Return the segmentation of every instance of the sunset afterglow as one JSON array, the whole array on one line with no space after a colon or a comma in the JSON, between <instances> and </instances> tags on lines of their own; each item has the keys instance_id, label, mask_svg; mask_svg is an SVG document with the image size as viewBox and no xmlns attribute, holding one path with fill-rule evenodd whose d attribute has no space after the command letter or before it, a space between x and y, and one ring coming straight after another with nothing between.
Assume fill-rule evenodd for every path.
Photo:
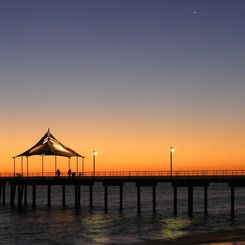
<instances>
[{"instance_id":1,"label":"sunset afterglow","mask_svg":"<svg viewBox=\"0 0 245 245\"><path fill-rule=\"evenodd\" d=\"M232 4L223 4L221 8L217 1L189 1L168 1L168 5L163 1L113 1L107 6L100 1L47 1L36 5L29 1L27 5L15 0L15 4L5 1L1 4L0 15L0 54L0 97L1 159L0 172L13 172L13 157L25 151L35 144L49 128L54 136L64 144L85 157L85 171L93 171L93 149L99 153L96 157L96 171L123 170L169 170L169 146L174 145L173 170L196 169L245 169L245 136L244 95L245 89L244 22L243 1L236 1ZM41 156L29 157L29 171L41 171ZM54 157L48 156L43 158L45 171L54 171ZM57 157L58 166L63 171L67 171L68 158ZM76 169L76 158L71 158L71 169ZM16 158L16 167L19 172L21 158ZM82 168L82 158L78 165Z\"/></svg>"}]
</instances>

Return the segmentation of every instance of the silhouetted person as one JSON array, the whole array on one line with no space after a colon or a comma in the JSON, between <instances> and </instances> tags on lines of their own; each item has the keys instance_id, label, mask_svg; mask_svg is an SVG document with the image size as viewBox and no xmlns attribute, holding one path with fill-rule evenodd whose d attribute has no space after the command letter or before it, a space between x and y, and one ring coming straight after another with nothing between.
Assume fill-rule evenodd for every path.
<instances>
[{"instance_id":1,"label":"silhouetted person","mask_svg":"<svg viewBox=\"0 0 245 245\"><path fill-rule=\"evenodd\" d=\"M57 169L56 174L59 178L60 176L60 171L61 170Z\"/></svg>"},{"instance_id":2,"label":"silhouetted person","mask_svg":"<svg viewBox=\"0 0 245 245\"><path fill-rule=\"evenodd\" d=\"M68 175L70 178L71 174L71 169L69 169L68 171Z\"/></svg>"}]
</instances>

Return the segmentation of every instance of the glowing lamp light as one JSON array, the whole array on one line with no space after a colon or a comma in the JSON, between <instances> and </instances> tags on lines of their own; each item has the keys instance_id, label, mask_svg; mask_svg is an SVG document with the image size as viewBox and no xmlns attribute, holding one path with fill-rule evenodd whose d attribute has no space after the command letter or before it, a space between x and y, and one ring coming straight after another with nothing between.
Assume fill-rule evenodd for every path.
<instances>
[{"instance_id":1,"label":"glowing lamp light","mask_svg":"<svg viewBox=\"0 0 245 245\"><path fill-rule=\"evenodd\" d=\"M173 154L175 150L173 146L171 146L170 149L170 176L172 176L173 172L172 174L173 170L173 165L172 167L173 163L172 165L173 159L172 153Z\"/></svg>"},{"instance_id":2,"label":"glowing lamp light","mask_svg":"<svg viewBox=\"0 0 245 245\"><path fill-rule=\"evenodd\" d=\"M94 150L93 153L93 174L95 177L96 173L96 169L95 171L96 165L96 159L95 161L96 157L96 154L97 156L98 152Z\"/></svg>"}]
</instances>

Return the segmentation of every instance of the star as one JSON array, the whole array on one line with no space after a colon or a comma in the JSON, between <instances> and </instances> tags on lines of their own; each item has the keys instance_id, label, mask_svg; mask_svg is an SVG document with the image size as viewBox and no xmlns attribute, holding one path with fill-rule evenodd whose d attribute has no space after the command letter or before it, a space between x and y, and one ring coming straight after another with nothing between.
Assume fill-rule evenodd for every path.
<instances>
[{"instance_id":1,"label":"star","mask_svg":"<svg viewBox=\"0 0 245 245\"><path fill-rule=\"evenodd\" d=\"M196 15L197 14L197 10L195 9L193 9L193 14Z\"/></svg>"}]
</instances>

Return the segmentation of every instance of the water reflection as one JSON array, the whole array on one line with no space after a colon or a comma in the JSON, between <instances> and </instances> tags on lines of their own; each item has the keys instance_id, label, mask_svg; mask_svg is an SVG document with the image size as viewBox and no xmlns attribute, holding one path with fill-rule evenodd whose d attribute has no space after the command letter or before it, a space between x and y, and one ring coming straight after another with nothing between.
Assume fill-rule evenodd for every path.
<instances>
[{"instance_id":1,"label":"water reflection","mask_svg":"<svg viewBox=\"0 0 245 245\"><path fill-rule=\"evenodd\" d=\"M163 236L166 238L174 239L181 236L188 234L188 228L192 225L193 221L190 219L182 217L172 217L170 218L165 219L161 222L163 222L163 226L162 228L163 232Z\"/></svg>"},{"instance_id":2,"label":"water reflection","mask_svg":"<svg viewBox=\"0 0 245 245\"><path fill-rule=\"evenodd\" d=\"M108 225L109 227L112 221L106 215L97 213L98 214L93 214L84 218L82 221L83 226L86 227L85 234L86 239L91 240L95 243L93 244L105 244L109 242L109 238L108 229Z\"/></svg>"}]
</instances>

